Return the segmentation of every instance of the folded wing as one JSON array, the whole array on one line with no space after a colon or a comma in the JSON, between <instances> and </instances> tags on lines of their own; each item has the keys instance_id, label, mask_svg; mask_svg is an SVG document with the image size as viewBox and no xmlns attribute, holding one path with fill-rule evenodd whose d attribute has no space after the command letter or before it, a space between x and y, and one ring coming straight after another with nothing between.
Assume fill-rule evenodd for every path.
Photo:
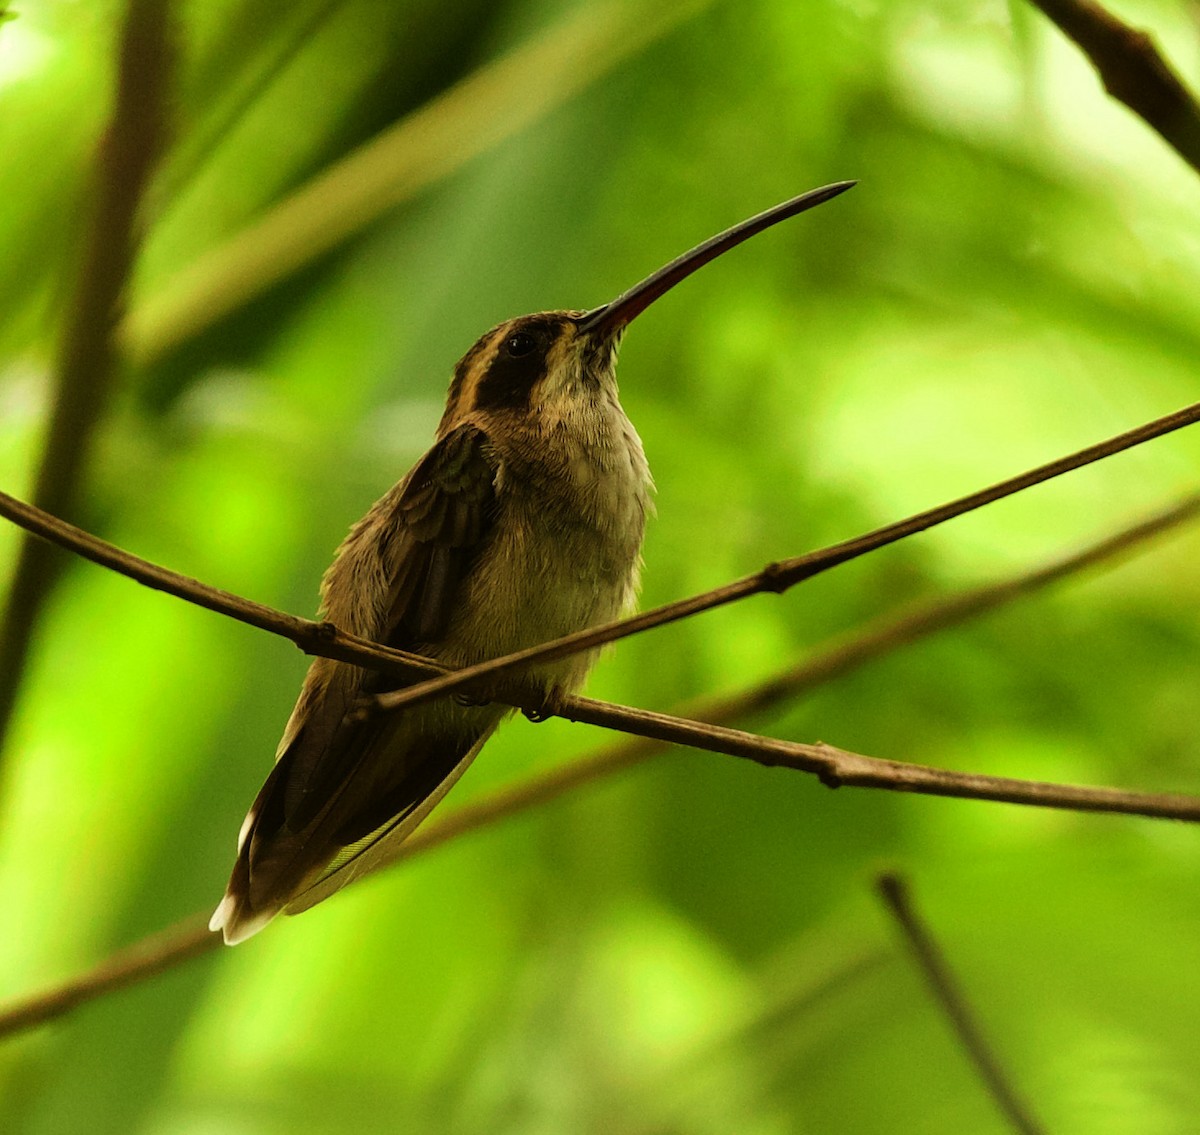
<instances>
[{"instance_id":1,"label":"folded wing","mask_svg":"<svg viewBox=\"0 0 1200 1135\"><path fill-rule=\"evenodd\" d=\"M384 859L413 830L457 780L502 715L503 709L433 703L395 714L363 718L355 712L360 697L399 685L396 678L324 658L311 666L272 771L246 819L229 888L211 923L232 943L253 933L281 910L304 910ZM323 586L326 617L342 628L399 648L435 654L463 597L463 583L493 531L499 464L482 430L464 425L438 441L402 482L374 506L344 542Z\"/></svg>"}]
</instances>

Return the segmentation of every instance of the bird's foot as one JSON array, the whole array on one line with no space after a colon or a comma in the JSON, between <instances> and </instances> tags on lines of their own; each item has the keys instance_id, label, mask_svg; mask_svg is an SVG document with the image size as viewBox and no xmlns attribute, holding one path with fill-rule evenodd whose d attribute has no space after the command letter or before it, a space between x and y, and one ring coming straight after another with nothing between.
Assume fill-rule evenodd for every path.
<instances>
[{"instance_id":1,"label":"bird's foot","mask_svg":"<svg viewBox=\"0 0 1200 1135\"><path fill-rule=\"evenodd\" d=\"M556 685L548 688L535 687L530 689L530 698L521 711L530 722L540 723L560 713L566 694L564 690Z\"/></svg>"}]
</instances>

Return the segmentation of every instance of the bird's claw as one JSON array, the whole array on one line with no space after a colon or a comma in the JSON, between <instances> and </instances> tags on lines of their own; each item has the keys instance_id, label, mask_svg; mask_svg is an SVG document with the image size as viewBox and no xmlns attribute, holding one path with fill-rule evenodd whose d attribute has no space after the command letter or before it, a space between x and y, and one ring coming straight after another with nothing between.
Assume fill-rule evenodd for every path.
<instances>
[{"instance_id":1,"label":"bird's claw","mask_svg":"<svg viewBox=\"0 0 1200 1135\"><path fill-rule=\"evenodd\" d=\"M564 697L563 691L556 687L548 690L539 690L534 693L534 700L538 704L522 707L521 713L532 723L540 723L560 714Z\"/></svg>"}]
</instances>

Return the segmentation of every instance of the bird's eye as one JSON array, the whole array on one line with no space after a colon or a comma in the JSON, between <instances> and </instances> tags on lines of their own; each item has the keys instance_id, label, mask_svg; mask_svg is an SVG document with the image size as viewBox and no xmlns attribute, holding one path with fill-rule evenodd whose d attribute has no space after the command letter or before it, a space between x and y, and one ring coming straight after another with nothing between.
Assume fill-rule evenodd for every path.
<instances>
[{"instance_id":1,"label":"bird's eye","mask_svg":"<svg viewBox=\"0 0 1200 1135\"><path fill-rule=\"evenodd\" d=\"M516 332L508 337L505 341L506 352L510 357L518 358L528 355L536 348L537 342L533 336L524 332Z\"/></svg>"}]
</instances>

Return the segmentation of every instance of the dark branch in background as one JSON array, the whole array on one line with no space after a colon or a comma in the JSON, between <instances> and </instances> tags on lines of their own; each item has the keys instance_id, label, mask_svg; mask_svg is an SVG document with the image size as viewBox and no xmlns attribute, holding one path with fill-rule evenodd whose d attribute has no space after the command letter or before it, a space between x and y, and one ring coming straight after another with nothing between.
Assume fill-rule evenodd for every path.
<instances>
[{"instance_id":1,"label":"dark branch in background","mask_svg":"<svg viewBox=\"0 0 1200 1135\"><path fill-rule=\"evenodd\" d=\"M760 714L912 642L1030 594L1080 571L1144 546L1151 539L1200 515L1200 498L1190 498L1074 554L1033 571L938 602L924 604L899 617L879 620L863 631L831 645L803 663L737 694L695 701L678 709L681 715L721 724ZM667 751L669 745L644 738L632 738L484 797L417 831L401 848L393 863L416 856L461 836L558 799ZM93 999L159 973L176 964L220 946L221 936L206 931L207 914L198 914L179 927L151 937L117 953L83 976L12 1005L0 1014L0 1037L50 1021Z\"/></svg>"},{"instance_id":2,"label":"dark branch in background","mask_svg":"<svg viewBox=\"0 0 1200 1135\"><path fill-rule=\"evenodd\" d=\"M153 977L191 958L207 952L222 939L207 929L208 915L196 916L156 934L148 936L127 948L116 952L92 969L49 991L14 1004L0 1013L0 1037L20 1032L55 1019L92 1000Z\"/></svg>"},{"instance_id":3,"label":"dark branch in background","mask_svg":"<svg viewBox=\"0 0 1200 1135\"><path fill-rule=\"evenodd\" d=\"M151 173L167 142L167 104L175 57L169 0L130 0L120 34L114 105L98 154L91 216L71 301L65 317L53 384L53 405L33 495L34 502L51 513L71 515L76 510L95 432L108 404L117 361L113 333L138 243L137 214ZM0 754L14 710L37 620L65 562L56 550L29 538L22 542L0 624Z\"/></svg>"},{"instance_id":4,"label":"dark branch in background","mask_svg":"<svg viewBox=\"0 0 1200 1135\"><path fill-rule=\"evenodd\" d=\"M898 874L888 873L877 877L876 887L885 905L896 921L936 1000L949 1020L961 1044L1001 1111L1021 1135L1044 1135L1044 1129L1034 1118L1011 1084L997 1057L985 1040L939 946L915 909L907 882Z\"/></svg>"},{"instance_id":5,"label":"dark branch in background","mask_svg":"<svg viewBox=\"0 0 1200 1135\"><path fill-rule=\"evenodd\" d=\"M1069 38L1081 48L1096 70L1108 94L1127 106L1150 126L1194 168L1200 173L1200 105L1158 50L1149 35L1124 23L1093 0L1031 0Z\"/></svg>"},{"instance_id":6,"label":"dark branch in background","mask_svg":"<svg viewBox=\"0 0 1200 1135\"><path fill-rule=\"evenodd\" d=\"M518 670L534 662L557 659L710 610L761 592L781 593L800 582L870 552L1061 475L1200 421L1200 403L1195 403L1176 412L982 490L844 542L808 554L771 564L761 571L718 588L641 613L633 617L604 624L486 662L461 669L449 675L426 681L371 699L377 710L394 710L452 692Z\"/></svg>"}]
</instances>

